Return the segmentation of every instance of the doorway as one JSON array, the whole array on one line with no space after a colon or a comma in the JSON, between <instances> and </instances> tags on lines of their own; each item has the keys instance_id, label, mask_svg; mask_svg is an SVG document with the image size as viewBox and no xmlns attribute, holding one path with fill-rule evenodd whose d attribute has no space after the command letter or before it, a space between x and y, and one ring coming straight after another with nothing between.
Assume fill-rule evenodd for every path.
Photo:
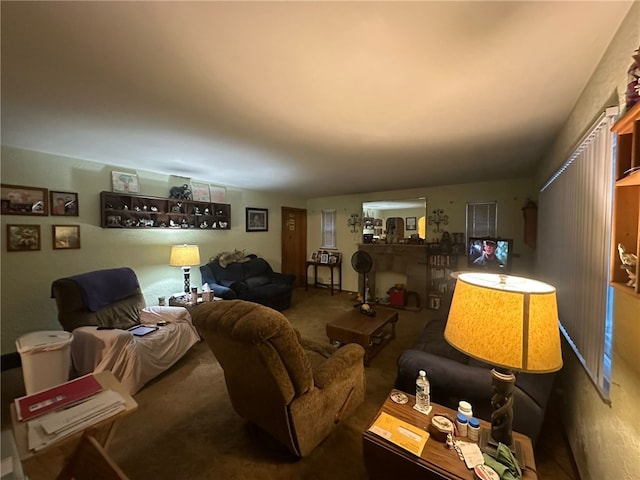
<instances>
[{"instance_id":1,"label":"doorway","mask_svg":"<svg viewBox=\"0 0 640 480\"><path fill-rule=\"evenodd\" d=\"M281 207L282 226L281 237L281 244L282 272L296 275L296 286L300 287L305 285L306 271L306 262L307 256L306 252L307 238L307 213L306 209L302 209L289 207Z\"/></svg>"}]
</instances>

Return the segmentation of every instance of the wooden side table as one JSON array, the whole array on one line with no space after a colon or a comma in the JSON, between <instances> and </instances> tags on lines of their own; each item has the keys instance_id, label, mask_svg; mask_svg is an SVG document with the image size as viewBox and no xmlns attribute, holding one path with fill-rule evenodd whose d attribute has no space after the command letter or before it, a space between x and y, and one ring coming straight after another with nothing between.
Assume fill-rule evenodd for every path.
<instances>
[{"instance_id":1,"label":"wooden side table","mask_svg":"<svg viewBox=\"0 0 640 480\"><path fill-rule=\"evenodd\" d=\"M109 418L92 425L88 429L79 431L52 444L37 452L33 452L28 449L27 423L18 420L15 404L11 404L11 413L12 427L18 455L25 473L31 479L55 479L75 453L85 432L89 432L106 450L116 430L117 421L137 409L137 403L109 370L95 374L95 377L104 388L116 391L125 399L125 410Z\"/></svg>"},{"instance_id":2,"label":"wooden side table","mask_svg":"<svg viewBox=\"0 0 640 480\"><path fill-rule=\"evenodd\" d=\"M430 415L426 416L413 409L415 398L412 394L406 396L410 398L406 404L397 404L388 397L375 417L363 434L363 453L365 466L371 480L396 478L445 479L468 480L474 480L473 470L467 469L465 464L458 456L455 450L447 448L445 444L437 441L430 436L419 458L398 446L369 431L369 429L382 411L386 413L420 428L427 428L433 414L445 415L454 419L457 412L432 402L432 411ZM522 434L513 432L513 437L521 442L526 466L522 468L523 480L537 480L537 476L532 443L530 438ZM489 423L481 420L481 427L490 427Z\"/></svg>"},{"instance_id":3,"label":"wooden side table","mask_svg":"<svg viewBox=\"0 0 640 480\"><path fill-rule=\"evenodd\" d=\"M330 268L331 285L330 283L331 296L334 292L334 270L337 269L338 271L338 286L340 293L342 290L342 281L341 262L331 263L323 263L315 261L306 261L305 276L305 290L308 290L309 283L307 273L309 266L313 266L314 276L314 286L316 289L318 284L317 279L317 272L318 266Z\"/></svg>"}]
</instances>

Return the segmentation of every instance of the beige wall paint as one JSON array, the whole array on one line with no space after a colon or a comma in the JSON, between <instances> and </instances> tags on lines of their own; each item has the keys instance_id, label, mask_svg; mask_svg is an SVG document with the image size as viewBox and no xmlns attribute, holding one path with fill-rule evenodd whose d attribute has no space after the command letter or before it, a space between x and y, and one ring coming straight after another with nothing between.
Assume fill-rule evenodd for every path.
<instances>
[{"instance_id":1,"label":"beige wall paint","mask_svg":"<svg viewBox=\"0 0 640 480\"><path fill-rule=\"evenodd\" d=\"M637 413L637 402L640 392L640 375L637 367L640 363L638 347L640 317L640 301L614 289L614 330L613 341L614 353L612 366L611 407L604 403L572 350L567 349L561 385L565 395L563 419L574 455L583 480L608 478L623 479L637 478L640 453L640 423ZM541 186L565 162L584 133L607 106L618 105L624 110L624 99L627 81L627 70L632 60L631 56L640 44L640 2L635 2L581 95L565 126L559 133L555 142L541 163L536 176L536 185Z\"/></svg>"},{"instance_id":2,"label":"beige wall paint","mask_svg":"<svg viewBox=\"0 0 640 480\"><path fill-rule=\"evenodd\" d=\"M148 304L157 304L157 297L170 295L183 289L182 269L168 266L170 245L186 243L199 245L202 263L222 251L238 249L264 257L277 272L281 267L280 225L281 206L305 208L304 199L227 187L226 203L231 204L231 230L221 231L147 229L141 230L100 228L99 191L111 191L111 171L123 169L76 159L2 147L1 172L2 183L46 188L51 190L78 192L80 217L49 216L36 218L27 216L3 215L1 219L2 256L1 273L1 354L15 351L15 339L27 332L38 330L59 330L54 299L50 299L50 284L57 278L97 269L128 266L135 270ZM35 252L6 252L6 224L37 224L41 226L42 250ZM142 171L130 171L138 174L143 195L167 197L171 186L182 184L187 179ZM52 250L51 226L55 224L78 224L81 231L81 250ZM269 208L269 231L245 233L245 207ZM199 268L192 268L191 284L201 286L201 278Z\"/></svg>"},{"instance_id":3,"label":"beige wall paint","mask_svg":"<svg viewBox=\"0 0 640 480\"><path fill-rule=\"evenodd\" d=\"M362 237L362 229L357 233L352 233L347 223L351 213L362 213L362 203L383 200L398 200L423 197L427 199L427 216L434 208L442 209L449 217L449 224L441 227L448 232L465 232L466 220L466 206L467 202L494 201L498 202L498 233L502 238L514 238L514 249L517 256L514 260L514 274L526 275L530 273L534 255L534 250L524 244L524 219L521 209L534 191L530 179L511 180L475 183L415 189L388 191L310 199L307 204L308 214L308 239L307 250L311 252L319 249L321 238L321 210L326 209L337 209L337 249L343 253L343 290L358 291L358 275L351 266L350 259ZM376 277L377 293L371 292L378 296L383 296L387 289L397 282L397 275L381 278ZM328 270L319 269L318 274L319 280L328 283ZM427 237L429 241L440 234L433 233L434 226L427 226Z\"/></svg>"}]
</instances>

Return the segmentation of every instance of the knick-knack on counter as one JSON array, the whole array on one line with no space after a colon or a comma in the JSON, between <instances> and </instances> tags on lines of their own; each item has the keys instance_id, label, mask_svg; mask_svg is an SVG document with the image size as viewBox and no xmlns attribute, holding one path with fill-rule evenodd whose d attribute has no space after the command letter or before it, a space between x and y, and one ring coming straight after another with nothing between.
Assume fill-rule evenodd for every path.
<instances>
[{"instance_id":1,"label":"knick-knack on counter","mask_svg":"<svg viewBox=\"0 0 640 480\"><path fill-rule=\"evenodd\" d=\"M628 81L626 93L626 108L628 112L640 99L640 48L635 51L631 58L635 59L628 69Z\"/></svg>"}]
</instances>

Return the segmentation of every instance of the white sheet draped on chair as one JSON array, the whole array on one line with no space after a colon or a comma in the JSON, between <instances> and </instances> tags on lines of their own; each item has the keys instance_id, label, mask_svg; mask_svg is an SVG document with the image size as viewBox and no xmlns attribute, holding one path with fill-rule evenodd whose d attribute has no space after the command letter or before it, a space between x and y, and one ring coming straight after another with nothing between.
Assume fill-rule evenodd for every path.
<instances>
[{"instance_id":1,"label":"white sheet draped on chair","mask_svg":"<svg viewBox=\"0 0 640 480\"><path fill-rule=\"evenodd\" d=\"M168 324L151 333L141 337L135 336L128 331L119 329L99 330L94 326L79 327L73 330L74 339L71 346L71 354L74 367L78 374L96 373L107 370L112 372L131 394L135 394L149 381L176 363L201 338L192 323L190 313L184 307L164 307L154 306L143 309L140 314L140 323L154 325L160 320L166 320Z\"/></svg>"}]
</instances>

